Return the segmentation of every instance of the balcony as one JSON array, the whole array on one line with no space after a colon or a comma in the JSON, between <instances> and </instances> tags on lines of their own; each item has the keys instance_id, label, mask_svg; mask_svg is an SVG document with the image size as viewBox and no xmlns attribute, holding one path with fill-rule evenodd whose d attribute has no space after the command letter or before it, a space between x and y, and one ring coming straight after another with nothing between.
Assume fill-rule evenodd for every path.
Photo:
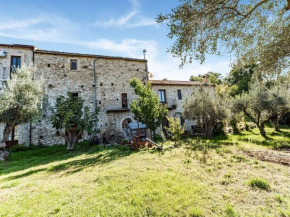
<instances>
[{"instance_id":1,"label":"balcony","mask_svg":"<svg viewBox=\"0 0 290 217\"><path fill-rule=\"evenodd\" d=\"M177 102L176 98L172 98L174 99L168 99L167 102L167 106L168 110L172 110L177 108Z\"/></svg>"},{"instance_id":2,"label":"balcony","mask_svg":"<svg viewBox=\"0 0 290 217\"><path fill-rule=\"evenodd\" d=\"M115 108L117 109L112 109L105 111L108 113L113 113L126 112L131 110L128 108Z\"/></svg>"}]
</instances>

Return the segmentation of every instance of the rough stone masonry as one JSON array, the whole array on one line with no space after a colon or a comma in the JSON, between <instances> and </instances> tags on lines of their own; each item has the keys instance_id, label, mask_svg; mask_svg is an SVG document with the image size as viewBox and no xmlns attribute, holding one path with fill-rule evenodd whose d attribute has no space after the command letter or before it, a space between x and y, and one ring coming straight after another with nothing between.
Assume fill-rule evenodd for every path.
<instances>
[{"instance_id":1,"label":"rough stone masonry","mask_svg":"<svg viewBox=\"0 0 290 217\"><path fill-rule=\"evenodd\" d=\"M42 78L45 82L45 92L48 98L49 103L53 106L58 95L64 95L68 92L75 94L83 99L86 106L93 110L95 104L100 110L98 127L102 133L110 129L115 129L116 131L123 132L125 136L127 131L126 127L128 122L135 122L132 112L130 110L129 105L132 100L137 99L137 96L129 83L130 78L136 77L141 80L146 84L147 80L147 74L145 65L147 60L119 57L72 53L41 50L29 45L14 45L0 44L0 80L5 82L10 76L11 70L11 66L16 63L18 67L25 64L34 63L38 70L35 78ZM60 132L57 131L45 117L36 123L18 125L15 134L15 139L19 144L52 145L66 143ZM182 91L187 95L202 84L176 85L173 84L166 86L168 88L168 102L173 102L176 97L171 95L171 90L175 90L182 86ZM169 112L172 116L177 112L181 115L182 109L182 104L179 100L176 112ZM0 141L2 137L4 125L0 123ZM158 93L158 83L152 88ZM206 87L214 90L214 86L210 85ZM94 71L96 74L96 84L94 81ZM94 102L95 98L95 86L96 88L96 102ZM82 139L88 139L85 134ZM160 88L164 89L165 85Z\"/></svg>"}]
</instances>

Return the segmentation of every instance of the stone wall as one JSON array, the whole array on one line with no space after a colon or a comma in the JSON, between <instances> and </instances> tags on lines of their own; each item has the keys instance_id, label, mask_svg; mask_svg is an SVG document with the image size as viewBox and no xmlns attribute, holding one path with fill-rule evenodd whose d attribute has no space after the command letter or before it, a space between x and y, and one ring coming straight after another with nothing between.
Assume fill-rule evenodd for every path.
<instances>
[{"instance_id":1,"label":"stone wall","mask_svg":"<svg viewBox=\"0 0 290 217\"><path fill-rule=\"evenodd\" d=\"M0 58L0 63L10 71L11 56L21 56L22 65L31 63L33 59L37 69L36 79L43 79L45 83L45 92L48 98L49 104L53 107L58 96L67 94L67 92L76 93L84 100L84 104L93 110L94 106L94 65L95 56L91 55L73 54L57 52L37 51L30 49L10 47L3 47L8 55L4 58ZM97 107L100 109L98 127L103 133L110 129L113 129L120 132L126 132L122 125L123 121L129 118L134 122L133 115L129 109L122 109L122 100L121 93L127 93L128 107L131 101L138 98L133 89L129 84L129 80L135 77L146 82L145 61L141 60L124 58L99 56L95 63L96 74L97 80L96 84L97 94ZM31 135L32 143L37 145L41 144L46 145L65 144L63 136L59 136L65 132L59 132L53 128L46 115L41 119L31 124L22 124L18 126L18 139L20 144L30 144L30 129ZM183 111L182 107L187 98L201 86L178 85L152 85L152 89L158 94L158 90L166 90L166 97L169 108L169 116L180 117ZM185 119L186 130L190 131L194 122ZM71 60L77 60L77 70L71 70ZM214 93L214 86L203 86L205 89ZM5 125L0 124L0 141L2 138L2 133ZM181 89L182 99L178 100L177 91ZM88 139L88 136L84 134L83 139ZM176 104L176 108L171 107ZM0 77L1 75L1 66L0 68Z\"/></svg>"},{"instance_id":2,"label":"stone wall","mask_svg":"<svg viewBox=\"0 0 290 217\"><path fill-rule=\"evenodd\" d=\"M95 63L97 79L97 107L100 109L98 126L102 133L110 129L114 129L118 131L122 131L122 121L129 117L133 122L133 114L129 111L122 111L121 98L121 93L127 93L128 101L128 105L132 100L137 98L132 87L129 85L129 80L134 77L141 79L145 78L145 61L134 61L121 59L99 58ZM35 65L39 70L37 76L45 80L45 89L50 105L54 105L57 97L60 95L65 95L67 92L78 93L78 96L84 99L84 104L92 110L94 105L94 83L93 62L95 58L91 57L72 57L63 55L41 54L35 53ZM57 131L53 128L49 122L44 119L32 125L32 143L48 145L61 144L65 142L62 136L58 136ZM70 70L70 59L77 60L78 65L77 70ZM121 110L119 111L107 113L107 111L112 109ZM29 142L28 137L22 139L27 143Z\"/></svg>"},{"instance_id":3,"label":"stone wall","mask_svg":"<svg viewBox=\"0 0 290 217\"><path fill-rule=\"evenodd\" d=\"M0 66L0 79L7 78L10 73L11 57L12 56L17 56L21 57L21 65L28 64L32 62L33 60L33 51L30 49L19 49L11 47L5 47L0 45L0 49L2 49L5 51L6 55L5 57L0 57L0 65L2 65L3 67ZM5 68L5 72L4 73L3 66Z\"/></svg>"},{"instance_id":4,"label":"stone wall","mask_svg":"<svg viewBox=\"0 0 290 217\"><path fill-rule=\"evenodd\" d=\"M0 81L3 79L9 78L10 73L11 57L14 56L20 56L21 58L21 65L33 63L33 52L31 49L27 48L22 48L20 49L13 46L9 47L10 46L1 46L0 44L0 49L2 49L5 51L6 55L5 57L0 57ZM25 135L21 135L27 130L25 126L19 126L19 143L23 143L26 142L26 138L24 141L22 139L26 137ZM3 136L4 124L0 122L0 140L1 142ZM0 88L0 95L1 93L2 85ZM0 84L1 86L1 81Z\"/></svg>"},{"instance_id":5,"label":"stone wall","mask_svg":"<svg viewBox=\"0 0 290 217\"><path fill-rule=\"evenodd\" d=\"M199 90L201 88L214 94L215 88L215 87L210 85L206 86L194 85L188 86L190 85L160 85L152 84L152 89L157 95L159 90L165 90L167 104L169 109L168 116L172 117L179 118L182 116L183 110L183 105L186 101L186 100L190 98L194 92ZM191 130L191 126L195 124L196 124L196 122L191 120L188 120L184 119L185 126L185 130L190 132ZM181 92L182 99L178 99L177 89L178 90L182 91ZM161 133L161 128L157 129L157 133ZM175 108L171 106L176 105L176 108Z\"/></svg>"}]
</instances>

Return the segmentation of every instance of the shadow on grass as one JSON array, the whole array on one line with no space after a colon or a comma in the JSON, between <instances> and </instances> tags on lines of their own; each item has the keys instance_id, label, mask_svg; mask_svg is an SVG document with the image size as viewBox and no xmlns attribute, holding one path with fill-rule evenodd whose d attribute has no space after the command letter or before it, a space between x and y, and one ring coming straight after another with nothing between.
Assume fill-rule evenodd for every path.
<instances>
[{"instance_id":1,"label":"shadow on grass","mask_svg":"<svg viewBox=\"0 0 290 217\"><path fill-rule=\"evenodd\" d=\"M188 149L195 151L202 151L206 148L207 149L217 149L222 147L223 146L230 146L236 144L232 141L227 139L229 138L225 135L221 135L223 136L219 136L211 138L190 138L184 141L184 145L185 145L187 150Z\"/></svg>"},{"instance_id":2,"label":"shadow on grass","mask_svg":"<svg viewBox=\"0 0 290 217\"><path fill-rule=\"evenodd\" d=\"M8 177L7 179L16 179L25 177L35 173L40 172L45 170L50 171L57 171L64 170L70 167L78 167L82 168L88 165L97 164L103 164L108 163L122 157L127 156L133 153L128 147L116 146L107 147L99 146L90 146L87 144L78 144L75 151L68 152L65 146L44 147L32 150L12 153L11 160L6 162L0 163L0 176L20 171L39 166L48 164L53 162L60 161L68 160L75 157L85 154L87 156L99 153L96 157L89 158L89 157L82 160L78 160L69 162L52 167L47 167L49 168L31 170L25 173L18 175Z\"/></svg>"},{"instance_id":3,"label":"shadow on grass","mask_svg":"<svg viewBox=\"0 0 290 217\"><path fill-rule=\"evenodd\" d=\"M19 174L21 175L10 176L2 180L8 181L9 180L13 180L26 177L39 172L47 170L44 168L41 169L31 170L25 173Z\"/></svg>"},{"instance_id":4,"label":"shadow on grass","mask_svg":"<svg viewBox=\"0 0 290 217\"><path fill-rule=\"evenodd\" d=\"M180 141L179 145L166 147L164 150L165 151L169 151L176 148L183 146L187 149L194 151L199 150L199 151L203 151L205 148L208 149L215 149L219 148L223 146L228 146L236 144L232 141L227 138L229 137L225 135L221 135L212 138L208 138L196 137L191 136L185 137Z\"/></svg>"},{"instance_id":5,"label":"shadow on grass","mask_svg":"<svg viewBox=\"0 0 290 217\"><path fill-rule=\"evenodd\" d=\"M48 167L46 171L53 173L58 172L65 171L67 170L66 174L73 174L93 165L95 166L99 165L103 165L111 163L119 159L130 155L136 153L136 152L131 151L128 147L120 146L114 146L110 147L104 148L102 152L101 152L96 156L83 159L76 160L64 163L59 164L55 166Z\"/></svg>"},{"instance_id":6,"label":"shadow on grass","mask_svg":"<svg viewBox=\"0 0 290 217\"><path fill-rule=\"evenodd\" d=\"M287 139L280 141L282 140L277 140L277 138L275 138L275 136L288 138L290 137L290 133L281 131L283 132L277 132L269 134L271 137L268 138L270 139L262 139L264 140L259 139L247 138L240 137L239 140L242 141L255 144L260 146L271 147L269 148L280 149L290 149L290 141L289 139L285 140Z\"/></svg>"}]
</instances>

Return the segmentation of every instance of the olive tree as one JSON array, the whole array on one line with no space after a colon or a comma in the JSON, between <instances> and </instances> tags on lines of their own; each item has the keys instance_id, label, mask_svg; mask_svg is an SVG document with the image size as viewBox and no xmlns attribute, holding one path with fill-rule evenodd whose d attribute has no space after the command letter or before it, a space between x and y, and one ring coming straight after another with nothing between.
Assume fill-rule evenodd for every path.
<instances>
[{"instance_id":1,"label":"olive tree","mask_svg":"<svg viewBox=\"0 0 290 217\"><path fill-rule=\"evenodd\" d=\"M279 130L278 125L278 120L285 114L290 110L289 103L289 93L287 88L284 84L275 85L271 87L267 87L262 83L255 83L251 85L248 93L244 92L240 95L235 96L235 98L232 98L232 111L235 113L239 113L241 112L245 115L255 123L259 129L260 133L264 138L268 138L266 134L265 127L265 123L270 122L273 124L276 130Z\"/></svg>"},{"instance_id":2,"label":"olive tree","mask_svg":"<svg viewBox=\"0 0 290 217\"><path fill-rule=\"evenodd\" d=\"M84 108L84 101L80 97L74 96L70 93L65 96L59 96L56 100L55 109L52 111L53 113L50 118L53 125L58 131L64 129L66 135L64 135L67 145L67 150L73 150L75 144L80 136L85 132L90 135L95 132L98 132L96 125L98 121L98 111L90 111L89 107L85 106Z\"/></svg>"},{"instance_id":3,"label":"olive tree","mask_svg":"<svg viewBox=\"0 0 290 217\"><path fill-rule=\"evenodd\" d=\"M194 58L204 63L207 54L219 55L232 54L236 57L238 63L249 64L258 63L259 73L265 72L270 73L282 72L284 68L289 68L290 58L290 48L289 44L290 38L290 0L252 0L248 1L236 0L180 0L180 5L167 14L159 14L156 21L160 23L164 22L168 25L169 29L168 37L175 40L174 44L168 49L173 55L181 59L181 65L192 62Z\"/></svg>"},{"instance_id":4,"label":"olive tree","mask_svg":"<svg viewBox=\"0 0 290 217\"><path fill-rule=\"evenodd\" d=\"M216 95L206 91L201 87L198 91L194 92L192 96L183 106L184 110L183 114L186 119L193 120L197 120L201 128L203 136L212 137L214 129L218 123L224 120L227 116L227 110L224 104L222 99Z\"/></svg>"},{"instance_id":5,"label":"olive tree","mask_svg":"<svg viewBox=\"0 0 290 217\"><path fill-rule=\"evenodd\" d=\"M4 122L5 126L3 133L3 137L0 146L5 147L5 144L9 137L12 131L16 125L25 122L29 122L40 114L41 110L41 104L43 93L43 82L41 78L35 79L37 68L32 65L25 66L25 65L11 74L11 79L7 81L7 83L3 85L3 89L0 95L0 122Z\"/></svg>"}]
</instances>

